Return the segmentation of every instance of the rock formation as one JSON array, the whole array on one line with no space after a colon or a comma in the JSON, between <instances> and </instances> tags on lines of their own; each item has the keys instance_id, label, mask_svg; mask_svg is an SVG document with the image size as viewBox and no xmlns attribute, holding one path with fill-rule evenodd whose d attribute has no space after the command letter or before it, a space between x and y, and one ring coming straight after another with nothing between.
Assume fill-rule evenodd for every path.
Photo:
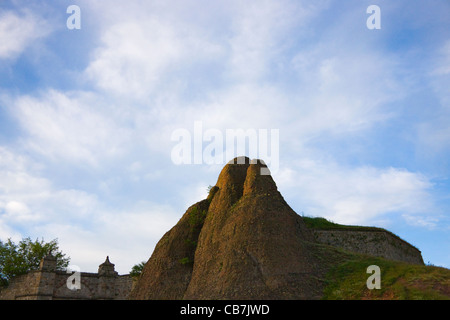
<instances>
[{"instance_id":1,"label":"rock formation","mask_svg":"<svg viewBox=\"0 0 450 320\"><path fill-rule=\"evenodd\" d=\"M302 218L293 211L282 197L270 175L260 175L261 168L267 168L260 160L252 161L246 157L233 159L222 170L215 186L211 188L208 198L190 206L177 224L161 238L130 295L130 299L317 299L321 297L325 275L329 268L347 257L347 253L330 246L317 243L313 233L305 224Z\"/></svg>"}]
</instances>

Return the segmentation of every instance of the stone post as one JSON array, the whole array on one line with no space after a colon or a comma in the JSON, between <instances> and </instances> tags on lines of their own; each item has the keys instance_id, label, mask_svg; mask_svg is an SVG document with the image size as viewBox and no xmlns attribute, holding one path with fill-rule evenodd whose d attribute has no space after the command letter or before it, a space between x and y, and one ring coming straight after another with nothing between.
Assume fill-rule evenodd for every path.
<instances>
[{"instance_id":1,"label":"stone post","mask_svg":"<svg viewBox=\"0 0 450 320\"><path fill-rule=\"evenodd\" d=\"M98 285L98 299L114 299L115 295L115 283L118 276L118 273L115 271L114 266L109 260L109 258L107 255L105 262L100 265L98 271L99 280Z\"/></svg>"},{"instance_id":2,"label":"stone post","mask_svg":"<svg viewBox=\"0 0 450 320\"><path fill-rule=\"evenodd\" d=\"M57 261L56 257L49 253L41 260L39 268L39 276L38 274L39 279L38 284L39 282L37 293L36 300L52 300L55 283Z\"/></svg>"}]
</instances>

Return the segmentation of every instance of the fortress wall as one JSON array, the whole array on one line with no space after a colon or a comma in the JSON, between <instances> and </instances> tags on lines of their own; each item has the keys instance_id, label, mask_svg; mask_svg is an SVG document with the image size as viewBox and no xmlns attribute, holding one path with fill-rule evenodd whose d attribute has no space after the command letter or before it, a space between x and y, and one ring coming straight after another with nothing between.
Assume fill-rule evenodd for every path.
<instances>
[{"instance_id":1,"label":"fortress wall","mask_svg":"<svg viewBox=\"0 0 450 320\"><path fill-rule=\"evenodd\" d=\"M115 292L115 299L122 300L123 300L127 299L129 294L133 288L135 284L135 283L129 275L121 275L116 279Z\"/></svg>"},{"instance_id":2,"label":"fortress wall","mask_svg":"<svg viewBox=\"0 0 450 320\"><path fill-rule=\"evenodd\" d=\"M132 287L133 281L128 275L112 276L107 277L99 275L95 273L80 273L80 280L81 284L79 290L70 290L67 286L67 280L71 274L59 271L52 273L46 273L46 277L41 277L45 274L39 270L32 271L27 274L19 276L11 280L10 285L6 288L0 291L0 300L40 300L44 299L53 300L95 300L99 299L116 300L125 300L130 292ZM53 278L48 276L53 274Z\"/></svg>"},{"instance_id":3,"label":"fortress wall","mask_svg":"<svg viewBox=\"0 0 450 320\"><path fill-rule=\"evenodd\" d=\"M92 273L80 273L80 289L76 290L70 290L67 286L67 280L73 273L58 272L55 279L53 297L54 300L90 300L98 298L98 289L99 278L98 274Z\"/></svg>"},{"instance_id":4,"label":"fortress wall","mask_svg":"<svg viewBox=\"0 0 450 320\"><path fill-rule=\"evenodd\" d=\"M8 287L0 291L0 300L35 300L38 292L40 279L40 271L32 271L26 274L18 276L11 281Z\"/></svg>"},{"instance_id":5,"label":"fortress wall","mask_svg":"<svg viewBox=\"0 0 450 320\"><path fill-rule=\"evenodd\" d=\"M80 289L74 290L70 290L67 286L67 281L74 273L42 268L11 279L9 286L0 291L0 300L97 300L101 299L110 300L126 300L132 288L133 280L129 275L119 275L115 273L112 265L112 272L93 273L79 272Z\"/></svg>"},{"instance_id":6,"label":"fortress wall","mask_svg":"<svg viewBox=\"0 0 450 320\"><path fill-rule=\"evenodd\" d=\"M400 261L415 264L424 264L420 251L405 241L387 231L377 230L378 231L356 230L322 229L312 229L316 242L341 248L348 251L375 256L382 257L391 260Z\"/></svg>"}]
</instances>

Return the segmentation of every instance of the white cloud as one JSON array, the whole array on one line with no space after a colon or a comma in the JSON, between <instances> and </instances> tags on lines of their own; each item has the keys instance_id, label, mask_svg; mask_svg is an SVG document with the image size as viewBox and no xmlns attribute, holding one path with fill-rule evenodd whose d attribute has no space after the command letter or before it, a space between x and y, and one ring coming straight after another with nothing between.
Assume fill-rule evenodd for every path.
<instances>
[{"instance_id":1,"label":"white cloud","mask_svg":"<svg viewBox=\"0 0 450 320\"><path fill-rule=\"evenodd\" d=\"M20 225L24 228L32 228L41 223L45 224L53 220L76 220L81 217L86 218L87 215L96 209L98 202L95 196L91 195L84 191L71 189L57 189L53 186L51 181L40 176L39 170L33 169L33 167L37 167L32 160L23 156L17 155L8 149L0 147L0 212L2 212L0 219L3 223L8 224Z\"/></svg>"},{"instance_id":2,"label":"white cloud","mask_svg":"<svg viewBox=\"0 0 450 320\"><path fill-rule=\"evenodd\" d=\"M85 71L85 75L97 87L114 95L123 95L135 99L144 98L154 95L157 91L176 90L177 86L183 87L187 79L180 78L172 72L188 70L195 64L203 64L222 54L222 48L215 43L214 39L210 38L206 31L180 19L179 21L165 21L163 16L149 10L147 15L137 20L134 14L125 12L120 14L120 19L108 28L104 30L101 36L101 46L95 49L92 60Z\"/></svg>"},{"instance_id":3,"label":"white cloud","mask_svg":"<svg viewBox=\"0 0 450 320\"><path fill-rule=\"evenodd\" d=\"M37 217L30 214L30 210L27 205L21 202L15 201L10 201L5 205L3 210L5 211L6 217L17 221L25 221L27 222L35 220ZM1 205L0 208L1 210Z\"/></svg>"},{"instance_id":4,"label":"white cloud","mask_svg":"<svg viewBox=\"0 0 450 320\"><path fill-rule=\"evenodd\" d=\"M333 42L319 45L313 49L299 51L292 60L292 66L297 74L298 92L295 96L298 107L290 111L291 118L295 114L298 136L305 138L313 137L319 134L352 134L371 128L374 124L387 121L400 114L398 110L386 107L392 102L398 101L407 94L409 88L402 84L397 75L399 68L397 64L397 58L389 56L382 52L367 52L356 49L347 51L340 48L339 40L333 40Z\"/></svg>"},{"instance_id":5,"label":"white cloud","mask_svg":"<svg viewBox=\"0 0 450 320\"><path fill-rule=\"evenodd\" d=\"M183 127L189 130L195 120L205 119L209 128L282 128L281 136L295 137L302 141L321 134L354 133L365 129L396 114L396 110L383 109L385 103L398 99L406 90L396 78L396 58L377 51L368 54L363 48L350 48L348 52L340 39L331 37L329 32L313 46L296 44L297 53L290 64L288 58L296 41L292 37L304 38L308 31L301 28L329 5L327 1L318 4L264 1L255 5L238 2L227 3L226 10L210 11L211 19L217 18L221 33L216 23L208 29L205 25L208 14L198 16L192 3L183 4L184 10L176 10L160 1L153 4L135 3L122 9L113 3L106 7L89 4L97 14L101 31L101 45L94 49L92 59L84 73L104 93L134 101L140 98L147 98L137 104L143 107L126 107L134 122L136 134L145 138L149 147L171 154L167 144L173 130ZM200 89L189 87L199 74L194 71L196 66L204 66L205 60L216 63L201 74L228 80L219 86L203 87L204 92L190 92ZM292 75L292 68L298 72L289 82L299 84L287 90L269 79L272 75L285 70ZM199 97L190 101L189 94ZM273 61L279 62L284 66L274 65Z\"/></svg>"},{"instance_id":6,"label":"white cloud","mask_svg":"<svg viewBox=\"0 0 450 320\"><path fill-rule=\"evenodd\" d=\"M126 127L116 124L120 116L115 117L115 111L112 106L103 106L101 97L84 92L69 92L65 93L53 90L49 90L38 97L20 96L11 102L10 111L27 134L26 139L23 140L27 147L53 160L63 159L68 162L86 163L90 165L99 165L101 159L120 156L123 150L123 146L129 135Z\"/></svg>"},{"instance_id":7,"label":"white cloud","mask_svg":"<svg viewBox=\"0 0 450 320\"><path fill-rule=\"evenodd\" d=\"M413 226L416 226L424 228L432 229L439 225L441 217L427 216L405 214L404 214L403 213L402 217L407 223Z\"/></svg>"},{"instance_id":8,"label":"white cloud","mask_svg":"<svg viewBox=\"0 0 450 320\"><path fill-rule=\"evenodd\" d=\"M432 199L431 192L433 185L425 176L402 169L365 167L347 168L330 162L325 163L309 159L305 159L293 164L288 168L280 169L279 179L282 188L286 188L291 197L295 196L296 210L310 215L326 217L338 223L349 224L360 224L364 225L376 223L400 215L405 218L407 223L411 221L410 217L420 217L428 222L428 226L434 226L435 216L425 217L435 210Z\"/></svg>"},{"instance_id":9,"label":"white cloud","mask_svg":"<svg viewBox=\"0 0 450 320\"><path fill-rule=\"evenodd\" d=\"M26 157L14 154L13 152L3 147L0 147L0 190L1 194L15 194L26 190L30 193L38 193L48 188L49 183L46 179L30 174L30 171L36 170L38 166L34 164L30 164Z\"/></svg>"},{"instance_id":10,"label":"white cloud","mask_svg":"<svg viewBox=\"0 0 450 320\"><path fill-rule=\"evenodd\" d=\"M25 10L23 15L19 15L11 11L4 11L0 13L0 40L1 44L0 49L0 59L8 59L17 57L34 41L48 35L51 31L47 23L39 17Z\"/></svg>"},{"instance_id":11,"label":"white cloud","mask_svg":"<svg viewBox=\"0 0 450 320\"><path fill-rule=\"evenodd\" d=\"M107 255L116 266L116 270L121 274L128 273L133 265L149 258L156 243L168 230L174 226L183 213L175 212L173 207L146 202L140 202L125 209L118 209L110 210L103 207L93 213L84 219L90 220L90 226L70 223L70 220L52 221L37 228L40 232L53 238L58 237L61 249L71 257L71 263L77 265L87 272L95 272L98 266Z\"/></svg>"},{"instance_id":12,"label":"white cloud","mask_svg":"<svg viewBox=\"0 0 450 320\"><path fill-rule=\"evenodd\" d=\"M301 32L301 28L318 9L310 7L308 10L303 3L295 3L288 1L260 1L256 3L242 2L233 2L233 19L230 26L231 35L229 39L230 51L228 60L229 73L238 81L254 81L268 75L273 61L290 45L289 36L294 34L298 37Z\"/></svg>"},{"instance_id":13,"label":"white cloud","mask_svg":"<svg viewBox=\"0 0 450 320\"><path fill-rule=\"evenodd\" d=\"M213 6L207 2L196 2L176 1L169 4L162 2L135 2L124 8L115 1L106 6L86 3L90 11L95 12L100 30L100 46L93 51L92 59L85 71L85 75L97 87L111 94L125 96L133 99L159 97L165 92L176 94L186 90L191 90L192 83L205 78L205 85L199 90L205 90L211 80L242 82L250 82L260 80L272 72L273 64L293 43L292 38L306 33L300 28L326 6L326 2L312 4L304 2L280 1L261 1L254 4L237 1L216 1Z\"/></svg>"},{"instance_id":14,"label":"white cloud","mask_svg":"<svg viewBox=\"0 0 450 320\"><path fill-rule=\"evenodd\" d=\"M59 188L46 178L40 177L39 170L31 170L36 166L30 158L17 155L4 147L0 147L0 234L2 242L11 236L15 242L24 237L43 237L46 242L58 237L61 250L71 257L72 263L79 266L85 271L94 272L107 254L116 262L116 269L123 273L129 272L132 266L149 257L152 248L164 233L174 225L184 212L176 212L172 206L143 201L121 207L114 207L94 194L82 190ZM28 180L29 184L23 182Z\"/></svg>"}]
</instances>

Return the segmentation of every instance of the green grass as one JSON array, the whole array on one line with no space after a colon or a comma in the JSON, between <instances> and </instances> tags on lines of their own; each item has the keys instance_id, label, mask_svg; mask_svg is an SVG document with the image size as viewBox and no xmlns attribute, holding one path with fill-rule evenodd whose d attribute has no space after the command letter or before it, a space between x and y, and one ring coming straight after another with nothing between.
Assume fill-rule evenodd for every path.
<instances>
[{"instance_id":1,"label":"green grass","mask_svg":"<svg viewBox=\"0 0 450 320\"><path fill-rule=\"evenodd\" d=\"M190 226L193 230L195 229L199 229L203 225L207 212L206 210L201 210L197 207L193 207L191 211L189 213L188 222Z\"/></svg>"},{"instance_id":2,"label":"green grass","mask_svg":"<svg viewBox=\"0 0 450 320\"><path fill-rule=\"evenodd\" d=\"M302 218L305 223L307 227L314 229L319 229L328 230L332 229L347 230L371 231L387 231L385 230L380 228L374 227L360 226L348 225L343 225L332 222L324 218L320 217L310 217L302 216Z\"/></svg>"},{"instance_id":3,"label":"green grass","mask_svg":"<svg viewBox=\"0 0 450 320\"><path fill-rule=\"evenodd\" d=\"M185 265L189 265L193 264L193 262L189 257L185 257L179 260L179 262L180 264Z\"/></svg>"},{"instance_id":4,"label":"green grass","mask_svg":"<svg viewBox=\"0 0 450 320\"><path fill-rule=\"evenodd\" d=\"M356 255L346 262L334 267L327 276L327 286L324 292L323 299L330 300L361 300L365 299L408 300L450 300L450 269L431 266L416 265L386 260L381 258L362 256ZM381 289L367 289L366 281L372 274L367 272L367 267L371 265L376 265L380 267L381 273Z\"/></svg>"},{"instance_id":5,"label":"green grass","mask_svg":"<svg viewBox=\"0 0 450 320\"><path fill-rule=\"evenodd\" d=\"M393 261L377 257L349 253L344 259L345 262L336 264L329 272L326 279L327 286L324 291L323 300L361 300L365 299L408 300L450 300L450 270L445 268L430 266L410 264L402 262ZM373 227L341 225L320 217L308 217L302 216L303 220L308 228L319 230L378 231L387 232L398 238L399 237L384 229ZM367 268L371 265L379 266L381 271L381 289L367 289L367 280L373 273L367 273Z\"/></svg>"}]
</instances>

